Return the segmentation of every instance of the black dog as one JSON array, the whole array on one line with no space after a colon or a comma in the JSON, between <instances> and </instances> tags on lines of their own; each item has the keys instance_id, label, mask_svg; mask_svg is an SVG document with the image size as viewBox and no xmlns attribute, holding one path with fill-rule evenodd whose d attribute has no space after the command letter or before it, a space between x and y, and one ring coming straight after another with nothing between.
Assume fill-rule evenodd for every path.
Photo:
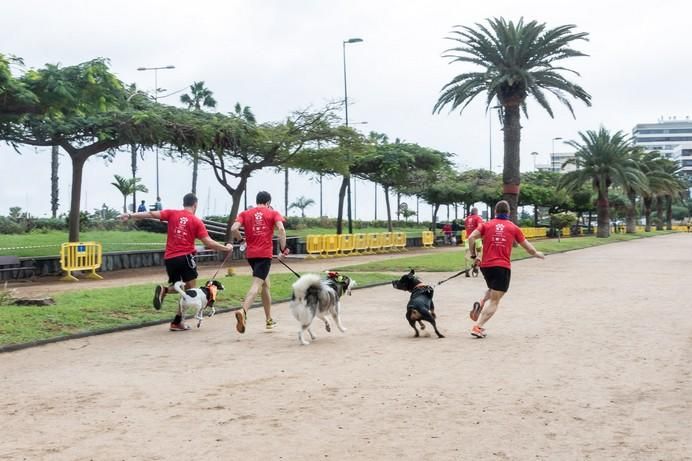
<instances>
[{"instance_id":1,"label":"black dog","mask_svg":"<svg viewBox=\"0 0 692 461\"><path fill-rule=\"evenodd\" d=\"M419 332L416 326L416 322L419 322L421 329L424 329L423 320L429 322L433 327L435 332L439 338L445 338L438 330L436 324L433 299L434 290L431 286L423 284L418 277L415 276L415 272L412 268L409 273L402 276L399 280L392 281L392 286L396 289L411 292L411 296L407 305L406 319L415 331L415 337L419 337Z\"/></svg>"}]
</instances>

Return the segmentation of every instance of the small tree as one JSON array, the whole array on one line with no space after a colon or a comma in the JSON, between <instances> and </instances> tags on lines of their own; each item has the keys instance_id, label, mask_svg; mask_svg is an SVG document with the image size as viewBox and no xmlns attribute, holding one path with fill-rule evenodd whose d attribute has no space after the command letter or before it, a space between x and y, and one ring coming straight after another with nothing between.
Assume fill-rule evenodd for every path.
<instances>
[{"instance_id":1,"label":"small tree","mask_svg":"<svg viewBox=\"0 0 692 461\"><path fill-rule=\"evenodd\" d=\"M561 230L566 227L571 228L577 221L577 217L572 213L566 212L557 213L551 214L551 226L555 229L559 242L561 235Z\"/></svg>"},{"instance_id":2,"label":"small tree","mask_svg":"<svg viewBox=\"0 0 692 461\"><path fill-rule=\"evenodd\" d=\"M114 175L115 182L110 183L118 189L123 196L123 213L127 213L127 197L137 191L146 193L149 190L142 184L138 183L142 180L139 178L125 178L118 175Z\"/></svg>"},{"instance_id":3,"label":"small tree","mask_svg":"<svg viewBox=\"0 0 692 461\"><path fill-rule=\"evenodd\" d=\"M304 197L305 196L300 196L293 202L289 205L288 209L299 208L301 211L301 217L305 219L305 208L315 204L315 202L313 199Z\"/></svg>"}]
</instances>

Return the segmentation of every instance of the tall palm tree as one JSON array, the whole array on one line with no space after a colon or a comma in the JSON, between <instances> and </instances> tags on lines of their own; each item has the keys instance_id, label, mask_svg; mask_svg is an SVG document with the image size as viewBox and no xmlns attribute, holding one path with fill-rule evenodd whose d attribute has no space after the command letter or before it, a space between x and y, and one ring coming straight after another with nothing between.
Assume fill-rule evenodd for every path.
<instances>
[{"instance_id":1,"label":"tall palm tree","mask_svg":"<svg viewBox=\"0 0 692 461\"><path fill-rule=\"evenodd\" d=\"M564 163L577 165L577 170L566 173L559 180L558 187L571 192L578 190L585 184L590 182L597 195L597 220L598 224L597 237L608 237L610 233L610 224L608 190L613 185L633 187L637 190L645 190L647 185L646 178L630 154L631 147L625 135L620 131L612 134L606 129L602 127L597 131L589 130L585 132L580 132L581 143L572 140L567 143L576 149L575 157Z\"/></svg>"},{"instance_id":2,"label":"tall palm tree","mask_svg":"<svg viewBox=\"0 0 692 461\"><path fill-rule=\"evenodd\" d=\"M664 196L666 192L674 188L672 183L673 179L666 171L666 164L671 161L662 156L658 152L654 151L643 154L639 162L640 167L646 176L648 181L649 188L642 193L642 197L643 211L645 219L645 232L651 232L651 219L652 209L655 204L658 207L660 201L660 207L658 219L655 226L660 230L662 229L662 214L663 202L659 198Z\"/></svg>"},{"instance_id":3,"label":"tall palm tree","mask_svg":"<svg viewBox=\"0 0 692 461\"><path fill-rule=\"evenodd\" d=\"M110 183L118 189L123 196L123 213L127 213L127 197L132 194L136 191L144 192L144 193L148 192L147 187L139 183L142 180L139 178L125 178L118 175L114 175L115 182Z\"/></svg>"},{"instance_id":4,"label":"tall palm tree","mask_svg":"<svg viewBox=\"0 0 692 461\"><path fill-rule=\"evenodd\" d=\"M51 152L51 208L52 218L56 218L59 204L59 185L58 181L59 163L59 146L53 145Z\"/></svg>"},{"instance_id":5,"label":"tall palm tree","mask_svg":"<svg viewBox=\"0 0 692 461\"><path fill-rule=\"evenodd\" d=\"M210 108L215 108L217 103L213 96L213 92L204 86L204 81L200 81L198 82L194 82L190 87L190 94L184 94L180 97L180 101L188 106L188 109L192 110L201 111L203 107ZM196 153L193 156L192 192L196 194L199 159Z\"/></svg>"},{"instance_id":6,"label":"tall palm tree","mask_svg":"<svg viewBox=\"0 0 692 461\"><path fill-rule=\"evenodd\" d=\"M463 111L474 98L482 93L488 93L485 98L486 110L499 103L503 126L504 142L503 198L510 203L512 220L516 223L520 178L520 108L527 116L526 99L531 95L552 118L553 112L545 92L552 94L575 115L567 96L583 101L587 106L591 105L591 96L582 88L563 77L560 72L579 73L555 64L559 61L568 58L587 55L570 47L573 42L587 39L587 32L573 32L575 25L565 25L550 29L543 23L532 21L525 23L522 18L517 23L500 18L487 19L488 25L476 24L475 28L459 25L448 39L458 42L458 46L447 50L444 56L450 58L452 62L470 63L481 67L480 71L459 74L443 87L433 110L438 113L446 106Z\"/></svg>"},{"instance_id":7,"label":"tall palm tree","mask_svg":"<svg viewBox=\"0 0 692 461\"><path fill-rule=\"evenodd\" d=\"M646 182L642 184L635 180L629 180L621 186L628 200L625 212L626 216L626 233L636 233L636 212L637 196L643 196L650 191L650 186L648 176ZM630 157L636 166L640 171L644 172L643 159L646 154L640 147L633 147L630 151Z\"/></svg>"},{"instance_id":8,"label":"tall palm tree","mask_svg":"<svg viewBox=\"0 0 692 461\"><path fill-rule=\"evenodd\" d=\"M313 199L304 197L305 196L300 196L293 202L288 206L288 209L299 208L301 211L301 217L305 219L305 208L306 208L316 203Z\"/></svg>"}]
</instances>

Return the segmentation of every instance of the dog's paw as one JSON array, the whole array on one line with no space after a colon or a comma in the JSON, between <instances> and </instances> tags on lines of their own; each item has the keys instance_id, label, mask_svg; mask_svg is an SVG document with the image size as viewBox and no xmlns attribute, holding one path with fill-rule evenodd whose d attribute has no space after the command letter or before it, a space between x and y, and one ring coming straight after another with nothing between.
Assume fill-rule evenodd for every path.
<instances>
[{"instance_id":1,"label":"dog's paw","mask_svg":"<svg viewBox=\"0 0 692 461\"><path fill-rule=\"evenodd\" d=\"M331 332L331 325L327 322L325 322L325 328L327 332Z\"/></svg>"}]
</instances>

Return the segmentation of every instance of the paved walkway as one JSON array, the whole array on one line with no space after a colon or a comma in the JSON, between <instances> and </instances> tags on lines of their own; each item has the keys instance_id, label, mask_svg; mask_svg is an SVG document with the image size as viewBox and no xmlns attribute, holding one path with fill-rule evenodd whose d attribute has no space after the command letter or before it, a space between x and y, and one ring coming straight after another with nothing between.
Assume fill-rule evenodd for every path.
<instances>
[{"instance_id":1,"label":"paved walkway","mask_svg":"<svg viewBox=\"0 0 692 461\"><path fill-rule=\"evenodd\" d=\"M285 304L274 306L279 325L274 332L265 333L260 311L251 311L247 334L234 333L232 315L220 315L191 332L170 333L162 326L59 343L0 356L0 459L101 460L144 459L319 460L692 460L692 308L689 291L692 284L692 235L679 234L620 243L515 263L510 291L498 313L488 325L489 337L476 341L469 336L468 308L484 288L481 279L456 278L435 291L439 325L448 338L413 338L404 316L407 295L385 286L356 292L345 300L343 318L349 332L328 334L315 324L318 339L309 346L298 346L296 326Z\"/></svg>"}]
</instances>

